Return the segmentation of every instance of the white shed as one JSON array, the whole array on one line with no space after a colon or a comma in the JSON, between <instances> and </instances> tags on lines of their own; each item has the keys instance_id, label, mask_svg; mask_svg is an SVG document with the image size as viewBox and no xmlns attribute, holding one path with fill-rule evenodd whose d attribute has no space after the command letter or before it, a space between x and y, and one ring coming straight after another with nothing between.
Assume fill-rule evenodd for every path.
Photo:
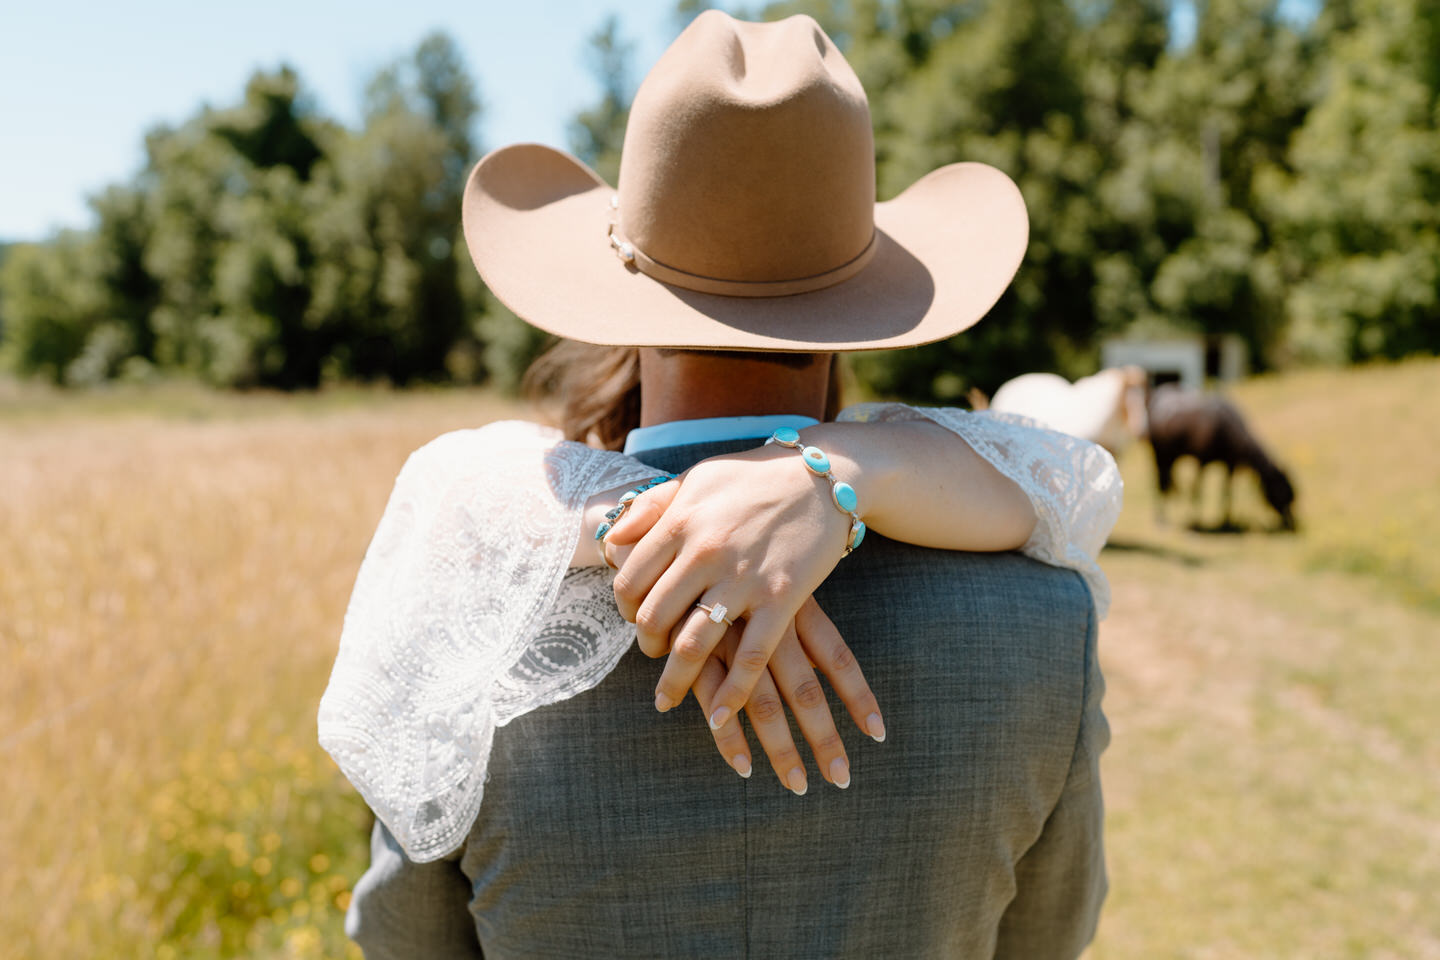
<instances>
[{"instance_id":1,"label":"white shed","mask_svg":"<svg viewBox=\"0 0 1440 960\"><path fill-rule=\"evenodd\" d=\"M1210 378L1226 381L1241 379L1248 371L1248 359L1245 344L1241 338L1232 334L1207 336L1197 334L1161 339L1118 338L1106 341L1102 346L1102 367L1107 368L1135 365L1147 370L1152 383L1176 381L1187 387L1202 388Z\"/></svg>"}]
</instances>

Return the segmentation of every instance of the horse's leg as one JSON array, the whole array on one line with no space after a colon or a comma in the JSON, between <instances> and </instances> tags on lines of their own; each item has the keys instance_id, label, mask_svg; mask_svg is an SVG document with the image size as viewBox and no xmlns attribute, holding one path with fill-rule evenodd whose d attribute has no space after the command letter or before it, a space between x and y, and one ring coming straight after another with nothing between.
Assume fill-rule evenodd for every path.
<instances>
[{"instance_id":1,"label":"horse's leg","mask_svg":"<svg viewBox=\"0 0 1440 960\"><path fill-rule=\"evenodd\" d=\"M1166 454L1162 454L1157 448L1154 452L1156 466L1157 492L1155 500L1155 518L1156 524L1162 526L1166 524L1165 507L1172 491L1174 458Z\"/></svg>"},{"instance_id":2,"label":"horse's leg","mask_svg":"<svg viewBox=\"0 0 1440 960\"><path fill-rule=\"evenodd\" d=\"M1197 460L1198 465L1194 478L1191 491L1192 499L1192 524L1197 527L1202 526L1203 514L1203 479L1205 475L1207 463Z\"/></svg>"},{"instance_id":3,"label":"horse's leg","mask_svg":"<svg viewBox=\"0 0 1440 960\"><path fill-rule=\"evenodd\" d=\"M1235 468L1233 464L1226 464L1226 471L1224 476L1223 497L1223 523L1226 528L1231 527L1233 478Z\"/></svg>"}]
</instances>

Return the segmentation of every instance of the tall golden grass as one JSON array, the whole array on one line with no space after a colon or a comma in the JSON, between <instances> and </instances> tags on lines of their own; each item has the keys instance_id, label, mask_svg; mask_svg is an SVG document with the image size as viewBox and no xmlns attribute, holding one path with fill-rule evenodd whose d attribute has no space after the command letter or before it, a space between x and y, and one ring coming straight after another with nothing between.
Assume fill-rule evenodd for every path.
<instances>
[{"instance_id":1,"label":"tall golden grass","mask_svg":"<svg viewBox=\"0 0 1440 960\"><path fill-rule=\"evenodd\" d=\"M0 827L0 953L22 957L355 957L342 932L343 906L365 863L368 814L314 742L314 713L329 670L353 577L403 457L437 433L516 413L487 394L338 394L302 399L217 396L193 391L69 396L0 389L0 759L5 799ZM1101 634L1115 739L1105 761L1112 888L1094 957L1440 957L1440 653L1440 456L1431 419L1440 406L1440 362L1260 378L1235 391L1243 410L1296 478L1303 531L1296 537L1258 532L1270 520L1251 480L1241 480L1236 511L1257 533L1213 537L1151 521L1151 468L1141 448L1126 459L1127 507L1104 563L1115 587L1114 609Z\"/></svg>"},{"instance_id":2,"label":"tall golden grass","mask_svg":"<svg viewBox=\"0 0 1440 960\"><path fill-rule=\"evenodd\" d=\"M345 956L341 913L365 859L368 814L315 743L315 709L329 671L352 579L398 468L409 451L443 430L483 423L511 409L481 394L357 398L349 408L321 398L290 407L268 397L247 402L183 392L170 398L184 417L155 416L148 397L121 398L115 413L94 397L42 406L18 401L0 423L0 751L5 801L0 824L0 954L25 957L178 956Z\"/></svg>"}]
</instances>

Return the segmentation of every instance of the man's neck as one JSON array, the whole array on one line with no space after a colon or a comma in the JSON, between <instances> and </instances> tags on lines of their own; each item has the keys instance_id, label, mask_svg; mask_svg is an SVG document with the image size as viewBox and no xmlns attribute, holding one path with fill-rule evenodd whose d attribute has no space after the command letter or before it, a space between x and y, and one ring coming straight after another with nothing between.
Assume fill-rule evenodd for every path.
<instances>
[{"instance_id":1,"label":"man's neck","mask_svg":"<svg viewBox=\"0 0 1440 960\"><path fill-rule=\"evenodd\" d=\"M697 351L663 351L642 348L640 357L641 379L641 426L647 426L679 420L737 416L758 416L781 413L824 419L832 355L822 354L805 366L776 363L774 358L759 354L753 359L732 354L715 355Z\"/></svg>"}]
</instances>

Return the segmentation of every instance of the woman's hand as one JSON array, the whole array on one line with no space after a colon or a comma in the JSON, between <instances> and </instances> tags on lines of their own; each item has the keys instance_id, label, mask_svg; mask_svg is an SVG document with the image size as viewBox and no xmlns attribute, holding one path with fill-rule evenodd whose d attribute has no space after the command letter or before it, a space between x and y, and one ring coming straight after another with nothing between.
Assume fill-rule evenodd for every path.
<instances>
[{"instance_id":1,"label":"woman's hand","mask_svg":"<svg viewBox=\"0 0 1440 960\"><path fill-rule=\"evenodd\" d=\"M802 795L807 789L805 766L795 746L783 706L789 705L825 779L843 788L849 784L849 761L815 672L817 667L838 694L857 726L879 742L886 736L879 706L854 657L839 632L812 597L807 597L788 626L744 707L777 776L786 787ZM729 626L716 650L705 662L692 689L706 718L713 718L720 706L715 698L739 649L743 625ZM711 728L721 755L742 777L752 772L752 753L734 708L729 708ZM679 486L671 482L646 492L632 504L626 517L634 516L622 538L632 541L651 529L671 504ZM610 546L608 536L605 549L609 562L624 566L633 552L634 545ZM704 611L693 607L678 629L686 628L688 619L699 618L693 626L697 631L719 630ZM650 656L663 656L672 648L668 637L658 646L649 638L641 645ZM680 690L673 699L683 700L685 690Z\"/></svg>"},{"instance_id":2,"label":"woman's hand","mask_svg":"<svg viewBox=\"0 0 1440 960\"><path fill-rule=\"evenodd\" d=\"M655 692L657 709L668 710L683 699L727 631L722 620L706 616L695 604L724 609L725 620L745 620L738 645L729 659L729 672L706 706L712 727L720 726L744 708L801 607L841 558L850 532L850 518L831 503L829 484L806 469L793 451L778 447L766 447L702 461L675 481L656 488L639 497L607 536L610 545L634 544L615 579L615 596L622 616L636 623L639 646L652 657L670 654Z\"/></svg>"},{"instance_id":3,"label":"woman's hand","mask_svg":"<svg viewBox=\"0 0 1440 960\"><path fill-rule=\"evenodd\" d=\"M819 669L846 705L856 725L880 742L886 737L880 710L855 658L833 624L811 597L786 631L744 710L780 782L799 796L805 793L808 785L804 765L790 733L784 707L788 704L825 780L843 789L850 785L849 761L815 671ZM728 629L715 655L705 662L693 690L704 714L712 717L717 708L715 698L740 642L741 630L738 624ZM751 749L736 715L711 728L720 753L742 777L751 774Z\"/></svg>"}]
</instances>

